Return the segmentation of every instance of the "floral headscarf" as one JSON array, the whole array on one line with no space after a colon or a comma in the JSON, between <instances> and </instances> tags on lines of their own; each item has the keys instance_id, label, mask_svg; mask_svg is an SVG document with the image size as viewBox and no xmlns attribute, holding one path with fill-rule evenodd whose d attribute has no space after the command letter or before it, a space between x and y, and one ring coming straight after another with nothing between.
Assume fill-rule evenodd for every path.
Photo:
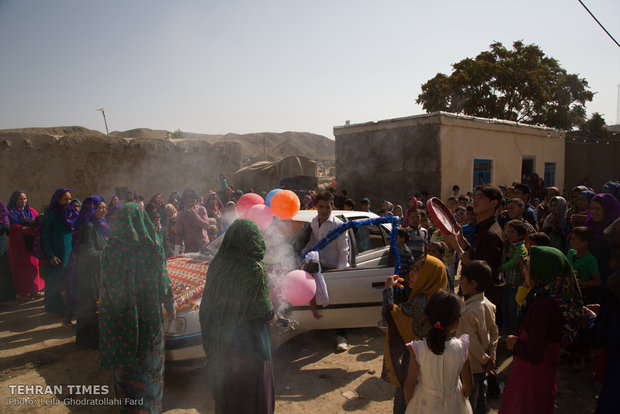
<instances>
[{"instance_id":1,"label":"floral headscarf","mask_svg":"<svg viewBox=\"0 0 620 414\"><path fill-rule=\"evenodd\" d=\"M162 325L161 303L171 292L163 245L145 211L135 202L124 203L120 210L113 230L101 257L100 330L100 341L99 350L102 369L121 368L142 360L156 336L161 335Z\"/></svg>"},{"instance_id":2,"label":"floral headscarf","mask_svg":"<svg viewBox=\"0 0 620 414\"><path fill-rule=\"evenodd\" d=\"M563 316L563 327L561 343L563 347L569 346L576 337L578 324L581 320L583 303L580 289L572 268L566 256L558 249L547 246L532 246L530 250L530 277L532 286L519 313L519 323L525 318L528 308L537 298L546 296L551 298L558 304Z\"/></svg>"},{"instance_id":3,"label":"floral headscarf","mask_svg":"<svg viewBox=\"0 0 620 414\"><path fill-rule=\"evenodd\" d=\"M11 223L22 225L27 223L32 220L33 220L34 216L27 202L24 208L20 209L16 207L17 197L21 194L25 194L25 192L21 190L15 190L12 194L9 200L8 206L6 206L9 212L9 219Z\"/></svg>"}]
</instances>

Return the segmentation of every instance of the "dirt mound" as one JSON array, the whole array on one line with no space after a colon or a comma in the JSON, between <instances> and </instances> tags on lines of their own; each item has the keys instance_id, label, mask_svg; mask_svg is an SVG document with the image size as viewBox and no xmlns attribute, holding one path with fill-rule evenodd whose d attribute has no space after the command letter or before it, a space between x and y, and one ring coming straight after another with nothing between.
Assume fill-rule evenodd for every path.
<instances>
[{"instance_id":1,"label":"dirt mound","mask_svg":"<svg viewBox=\"0 0 620 414\"><path fill-rule=\"evenodd\" d=\"M110 135L122 138L147 138L164 139L168 139L170 132L166 130L154 130L146 128L139 128L126 131L114 131L110 133Z\"/></svg>"},{"instance_id":2,"label":"dirt mound","mask_svg":"<svg viewBox=\"0 0 620 414\"><path fill-rule=\"evenodd\" d=\"M78 126L61 126L57 127L46 127L28 128L10 129L6 129L0 130L0 132L15 132L23 134L42 134L56 136L86 135L105 135L100 132L96 130L92 130L84 127Z\"/></svg>"}]
</instances>

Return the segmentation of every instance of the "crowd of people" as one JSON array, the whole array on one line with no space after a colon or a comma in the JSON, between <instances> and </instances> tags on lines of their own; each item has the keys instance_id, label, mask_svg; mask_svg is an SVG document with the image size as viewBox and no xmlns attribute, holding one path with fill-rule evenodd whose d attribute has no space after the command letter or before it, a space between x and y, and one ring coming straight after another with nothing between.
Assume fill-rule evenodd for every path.
<instances>
[{"instance_id":1,"label":"crowd of people","mask_svg":"<svg viewBox=\"0 0 620 414\"><path fill-rule=\"evenodd\" d=\"M458 224L458 232L444 232L433 223L426 208L427 191L412 195L404 207L385 200L376 213L402 217L397 239L401 265L399 274L386 279L383 295L386 342L382 378L395 386L394 413L487 412L487 397L500 397L496 378L496 347L503 346L514 353L513 367L501 401L500 413L553 413L560 358L568 359L576 372L583 370L585 360L596 353L600 359L598 375L602 383L596 413L620 412L620 401L612 386L620 380L620 274L613 270L619 267L620 183L608 182L601 193L580 185L567 194L539 183L515 183L509 187L482 185L463 195L457 185L445 203ZM255 222L237 218L236 203L243 193L232 189L221 176L221 188L202 197L192 188L170 194L167 201L158 192L147 202L133 190L110 197L108 204L101 195L91 195L81 202L73 198L69 188L58 188L40 214L29 205L26 191L15 190L6 205L0 201L0 299L26 301L43 297L46 312L60 316L63 325L76 330L76 345L98 349L102 369L114 369L116 392L122 397L143 399L143 409L153 413L161 410L164 362L163 319L176 317L166 266L167 257L196 252L226 231L220 250L209 268L200 313L203 339L217 412L273 412L275 402L267 325L275 316L262 264L266 245ZM309 227L315 242L340 223L333 209L371 211L371 201L364 197L358 205L342 191L330 187L323 193L312 191L300 196L303 209L317 209L317 216ZM347 268L349 251L346 233L320 255L323 268ZM345 332L339 332L338 350L346 350ZM249 397L240 399L232 385L245 388ZM232 290L241 301L223 301ZM262 380L246 384L249 372Z\"/></svg>"}]
</instances>

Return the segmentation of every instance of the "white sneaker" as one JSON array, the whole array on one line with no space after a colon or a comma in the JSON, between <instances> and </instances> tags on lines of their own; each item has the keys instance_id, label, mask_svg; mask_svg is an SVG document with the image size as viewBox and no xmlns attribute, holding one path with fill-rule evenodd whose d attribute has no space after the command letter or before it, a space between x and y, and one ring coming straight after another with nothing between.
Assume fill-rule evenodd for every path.
<instances>
[{"instance_id":1,"label":"white sneaker","mask_svg":"<svg viewBox=\"0 0 620 414\"><path fill-rule=\"evenodd\" d=\"M338 352L343 352L347 350L348 350L348 346L346 338L338 335L336 337L337 344L337 348L336 348Z\"/></svg>"}]
</instances>

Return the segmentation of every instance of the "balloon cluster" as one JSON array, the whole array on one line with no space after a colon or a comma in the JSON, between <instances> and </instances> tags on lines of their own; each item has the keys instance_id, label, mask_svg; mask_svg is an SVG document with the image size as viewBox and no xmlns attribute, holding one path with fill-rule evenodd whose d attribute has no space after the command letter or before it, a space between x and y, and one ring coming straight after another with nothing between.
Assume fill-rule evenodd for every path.
<instances>
[{"instance_id":1,"label":"balloon cluster","mask_svg":"<svg viewBox=\"0 0 620 414\"><path fill-rule=\"evenodd\" d=\"M246 218L255 221L259 228L262 230L268 227L272 224L274 216L283 220L290 220L296 215L300 208L300 201L296 194L292 191L279 189L274 189L268 193L265 200L259 195L254 193L247 193L240 197L237 204L237 212L240 218Z\"/></svg>"}]
</instances>

